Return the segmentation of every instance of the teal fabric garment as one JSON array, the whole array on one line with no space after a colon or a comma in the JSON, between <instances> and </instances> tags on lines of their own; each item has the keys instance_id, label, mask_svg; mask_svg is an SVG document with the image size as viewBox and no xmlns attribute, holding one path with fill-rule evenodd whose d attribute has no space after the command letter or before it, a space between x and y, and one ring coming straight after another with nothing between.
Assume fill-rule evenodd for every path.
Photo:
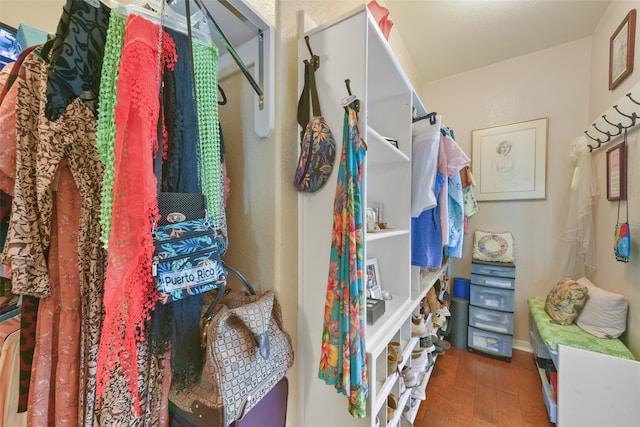
<instances>
[{"instance_id":1,"label":"teal fabric garment","mask_svg":"<svg viewBox=\"0 0 640 427\"><path fill-rule=\"evenodd\" d=\"M362 219L362 169L366 151L358 128L356 111L347 106L344 119L343 143L334 202L332 242L331 246L329 275L326 296L325 311L319 372L319 378L334 386L339 393L345 394L348 398L348 409L351 415L357 418L366 417L366 403L368 392L368 378L365 345L365 300L363 275L364 271L363 249L364 233Z\"/></svg>"}]
</instances>

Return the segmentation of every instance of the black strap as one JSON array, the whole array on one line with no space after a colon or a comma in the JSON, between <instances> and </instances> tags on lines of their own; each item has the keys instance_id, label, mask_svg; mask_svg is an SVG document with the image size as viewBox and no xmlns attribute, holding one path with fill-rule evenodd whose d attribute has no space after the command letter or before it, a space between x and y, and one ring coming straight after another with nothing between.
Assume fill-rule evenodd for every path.
<instances>
[{"instance_id":1,"label":"black strap","mask_svg":"<svg viewBox=\"0 0 640 427\"><path fill-rule=\"evenodd\" d=\"M225 269L233 274L240 280L244 287L246 292L252 295L256 295L256 292L254 288L242 273L235 269L225 264ZM203 317L204 319L209 320L213 314L215 307L217 306L226 290L226 286L221 286L218 290L215 299L208 308L206 312Z\"/></svg>"},{"instance_id":2,"label":"black strap","mask_svg":"<svg viewBox=\"0 0 640 427\"><path fill-rule=\"evenodd\" d=\"M298 110L297 114L298 122L302 129L303 134L304 130L310 118L308 109L309 105L309 73L310 65L308 60L304 60L304 84L298 104Z\"/></svg>"},{"instance_id":3,"label":"black strap","mask_svg":"<svg viewBox=\"0 0 640 427\"><path fill-rule=\"evenodd\" d=\"M305 129L311 118L311 113L315 116L321 116L321 111L315 78L315 68L308 60L304 60L304 84L298 105L298 122L302 128L301 139Z\"/></svg>"},{"instance_id":4,"label":"black strap","mask_svg":"<svg viewBox=\"0 0 640 427\"><path fill-rule=\"evenodd\" d=\"M624 169L624 180L625 178L624 187L626 190L627 186L627 177L628 173L627 166L627 127L624 130L624 136L622 144L623 156L623 162L625 163L620 166ZM617 224L620 224L620 206L622 198L622 193L618 199L617 220ZM628 199L629 198L625 197L626 213L626 218L624 222L629 222L628 215ZM620 186L622 187L623 183L621 181Z\"/></svg>"}]
</instances>

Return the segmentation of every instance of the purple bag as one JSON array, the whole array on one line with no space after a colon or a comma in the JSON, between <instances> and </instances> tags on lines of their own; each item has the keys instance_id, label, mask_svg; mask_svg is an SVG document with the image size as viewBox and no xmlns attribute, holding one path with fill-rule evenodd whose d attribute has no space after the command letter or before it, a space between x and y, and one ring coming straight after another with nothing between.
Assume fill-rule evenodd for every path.
<instances>
[{"instance_id":1,"label":"purple bag","mask_svg":"<svg viewBox=\"0 0 640 427\"><path fill-rule=\"evenodd\" d=\"M297 191L311 193L318 191L327 181L332 171L335 158L336 146L334 138L328 125L321 114L315 81L315 65L320 63L315 58L310 62L304 59L305 71L305 78L304 87L298 105L298 122L303 129L301 133L301 149L293 183ZM314 115L310 118L309 102L311 102Z\"/></svg>"}]
</instances>

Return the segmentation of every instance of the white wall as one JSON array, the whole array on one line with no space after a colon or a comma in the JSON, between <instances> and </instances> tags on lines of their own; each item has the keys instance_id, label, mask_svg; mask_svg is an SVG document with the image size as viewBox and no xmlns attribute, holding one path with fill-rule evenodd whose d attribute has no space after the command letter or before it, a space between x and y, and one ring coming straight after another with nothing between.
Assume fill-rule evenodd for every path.
<instances>
[{"instance_id":1,"label":"white wall","mask_svg":"<svg viewBox=\"0 0 640 427\"><path fill-rule=\"evenodd\" d=\"M640 254L638 240L640 233L640 151L640 133L636 130L628 135L628 187L629 219L632 243L631 258L628 264L617 262L614 257L612 248L613 232L617 214L617 202L611 202L606 199L606 151L619 143L619 138L594 152L593 157L597 165L598 184L602 194L595 203L596 236L598 267L594 282L607 289L623 294L629 302L629 312L627 333L623 337L636 357L640 359ZM640 13L640 1L624 1L614 0L599 23L592 36L592 50L590 92L588 124L604 113L640 81L640 63L638 59L640 55L640 17L637 22L634 72L612 91L608 89L609 38L630 10L635 8ZM625 208L624 201L621 206L624 212Z\"/></svg>"},{"instance_id":2,"label":"white wall","mask_svg":"<svg viewBox=\"0 0 640 427\"><path fill-rule=\"evenodd\" d=\"M515 237L516 275L514 339L528 341L527 297L544 296L559 279L554 275L558 236L561 226L563 201L567 193L571 170L567 148L584 126L587 116L590 52L590 38L580 40L422 85L421 96L428 109L442 114L443 122L454 130L457 143L471 156L471 130L545 117L549 117L547 169L547 200L487 202L480 202L480 211L469 219L469 235L465 237L463 258L452 262L451 276L469 277L473 231L477 229L495 231L511 231Z\"/></svg>"}]
</instances>

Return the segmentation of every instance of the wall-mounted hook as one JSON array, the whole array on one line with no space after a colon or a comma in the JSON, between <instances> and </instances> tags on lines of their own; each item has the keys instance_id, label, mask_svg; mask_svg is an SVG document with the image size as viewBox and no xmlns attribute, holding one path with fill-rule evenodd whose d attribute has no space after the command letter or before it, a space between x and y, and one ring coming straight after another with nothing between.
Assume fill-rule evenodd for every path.
<instances>
[{"instance_id":1,"label":"wall-mounted hook","mask_svg":"<svg viewBox=\"0 0 640 427\"><path fill-rule=\"evenodd\" d=\"M621 115L631 120L631 124L627 125L620 125L624 127L625 128L627 128L635 126L637 117L638 118L640 118L640 115L639 117L635 111L632 115L629 115L623 112L619 109L617 105L614 105L613 108Z\"/></svg>"},{"instance_id":2,"label":"wall-mounted hook","mask_svg":"<svg viewBox=\"0 0 640 427\"><path fill-rule=\"evenodd\" d=\"M345 83L347 91L349 96L353 95L352 94L350 86L350 79L345 79Z\"/></svg>"},{"instance_id":3,"label":"wall-mounted hook","mask_svg":"<svg viewBox=\"0 0 640 427\"><path fill-rule=\"evenodd\" d=\"M599 129L596 123L593 123L592 126L599 132L607 136L607 138L603 143L609 142L609 141L611 137L611 133L607 131L602 131L604 130Z\"/></svg>"},{"instance_id":4,"label":"wall-mounted hook","mask_svg":"<svg viewBox=\"0 0 640 427\"><path fill-rule=\"evenodd\" d=\"M640 102L637 101L632 98L631 93L627 93L626 96L633 102L638 105L640 105Z\"/></svg>"},{"instance_id":5,"label":"wall-mounted hook","mask_svg":"<svg viewBox=\"0 0 640 427\"><path fill-rule=\"evenodd\" d=\"M600 147L604 142L599 139L600 138L595 138L590 135L589 134L587 130L584 131L584 132L586 136L592 140L596 141L598 143L597 147L595 147L589 144L590 150L591 151Z\"/></svg>"},{"instance_id":6,"label":"wall-mounted hook","mask_svg":"<svg viewBox=\"0 0 640 427\"><path fill-rule=\"evenodd\" d=\"M619 131L615 134L610 134L610 136L614 137L622 134L622 131L623 127L621 123L616 124L612 122L607 119L606 115L603 115L602 118L609 124L617 129ZM614 106L614 108L616 107L618 106Z\"/></svg>"},{"instance_id":7,"label":"wall-mounted hook","mask_svg":"<svg viewBox=\"0 0 640 427\"><path fill-rule=\"evenodd\" d=\"M310 40L309 35L305 36L305 41L311 57L310 63L313 65L315 71L316 70L320 67L320 57L316 55L314 55L310 45Z\"/></svg>"},{"instance_id":8,"label":"wall-mounted hook","mask_svg":"<svg viewBox=\"0 0 640 427\"><path fill-rule=\"evenodd\" d=\"M348 94L348 96L347 97L342 99L342 106L346 108L346 107L350 106L357 112L359 112L360 108L360 102L354 94L353 96L350 86L350 79L345 79L345 83Z\"/></svg>"}]
</instances>

